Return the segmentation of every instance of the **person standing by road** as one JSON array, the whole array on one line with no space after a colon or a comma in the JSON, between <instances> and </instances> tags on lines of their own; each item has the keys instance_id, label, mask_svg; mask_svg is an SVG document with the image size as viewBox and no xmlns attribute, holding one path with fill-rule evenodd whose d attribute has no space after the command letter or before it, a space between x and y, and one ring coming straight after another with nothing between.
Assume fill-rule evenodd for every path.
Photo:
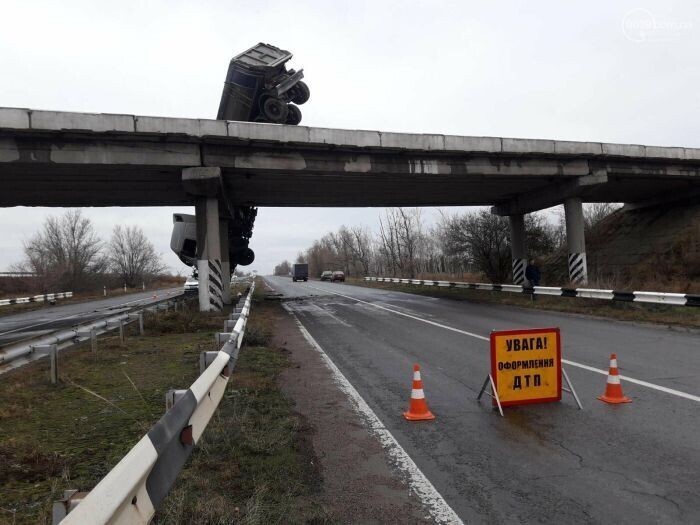
<instances>
[{"instance_id":1,"label":"person standing by road","mask_svg":"<svg viewBox=\"0 0 700 525\"><path fill-rule=\"evenodd\" d=\"M536 259L530 259L526 267L525 272L525 277L528 281L530 287L540 286L540 281L541 275L540 270L536 263ZM535 295L533 290L531 297L534 302L535 299Z\"/></svg>"}]
</instances>

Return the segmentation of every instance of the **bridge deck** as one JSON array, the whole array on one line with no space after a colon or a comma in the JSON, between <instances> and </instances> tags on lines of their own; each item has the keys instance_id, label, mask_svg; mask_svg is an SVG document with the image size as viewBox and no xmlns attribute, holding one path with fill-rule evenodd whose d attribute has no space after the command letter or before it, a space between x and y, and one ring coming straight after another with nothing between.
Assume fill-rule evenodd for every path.
<instances>
[{"instance_id":1,"label":"bridge deck","mask_svg":"<svg viewBox=\"0 0 700 525\"><path fill-rule=\"evenodd\" d=\"M193 202L181 187L181 168L196 166L221 166L224 186L231 203L262 206L365 206L504 205L544 194L538 207L572 193L589 202L638 202L681 195L696 195L700 188L700 149L565 141L395 133L221 121L104 114L93 114L0 108L0 206L32 205L53 206L128 206L179 205Z\"/></svg>"}]
</instances>

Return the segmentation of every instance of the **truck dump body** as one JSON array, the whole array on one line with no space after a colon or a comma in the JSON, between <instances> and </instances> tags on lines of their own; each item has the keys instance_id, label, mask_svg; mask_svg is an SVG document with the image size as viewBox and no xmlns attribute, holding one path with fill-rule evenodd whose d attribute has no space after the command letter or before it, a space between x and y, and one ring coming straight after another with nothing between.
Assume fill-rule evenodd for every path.
<instances>
[{"instance_id":1,"label":"truck dump body","mask_svg":"<svg viewBox=\"0 0 700 525\"><path fill-rule=\"evenodd\" d=\"M231 59L229 66L217 116L218 120L230 120L264 122L297 125L301 120L301 111L293 102L300 105L308 100L310 93L307 85L302 81L303 71L287 70L285 64L293 57L290 52L265 43L260 43Z\"/></svg>"}]
</instances>

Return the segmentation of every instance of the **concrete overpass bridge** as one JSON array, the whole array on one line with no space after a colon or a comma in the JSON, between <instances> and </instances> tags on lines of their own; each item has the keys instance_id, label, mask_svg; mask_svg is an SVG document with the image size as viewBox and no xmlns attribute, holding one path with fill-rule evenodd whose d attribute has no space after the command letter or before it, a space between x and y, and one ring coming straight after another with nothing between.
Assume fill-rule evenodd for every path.
<instances>
[{"instance_id":1,"label":"concrete overpass bridge","mask_svg":"<svg viewBox=\"0 0 700 525\"><path fill-rule=\"evenodd\" d=\"M636 207L700 198L700 149L566 141L394 133L198 119L183 119L111 114L95 114L0 108L0 206L130 206L195 205L200 227L198 253L203 261L222 259L217 221L235 206L418 206L491 205L493 213L510 216L515 282L521 281L526 255L523 214L565 203L571 281L582 284L587 280L582 202L623 202Z\"/></svg>"}]
</instances>

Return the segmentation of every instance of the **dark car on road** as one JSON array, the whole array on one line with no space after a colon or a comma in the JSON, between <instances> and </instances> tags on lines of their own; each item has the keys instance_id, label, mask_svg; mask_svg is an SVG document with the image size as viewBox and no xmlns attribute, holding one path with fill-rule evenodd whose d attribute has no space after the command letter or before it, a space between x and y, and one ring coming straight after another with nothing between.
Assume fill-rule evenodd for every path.
<instances>
[{"instance_id":1,"label":"dark car on road","mask_svg":"<svg viewBox=\"0 0 700 525\"><path fill-rule=\"evenodd\" d=\"M345 277L344 272L340 271L334 271L331 278L331 282L343 282L345 281Z\"/></svg>"},{"instance_id":2,"label":"dark car on road","mask_svg":"<svg viewBox=\"0 0 700 525\"><path fill-rule=\"evenodd\" d=\"M333 272L331 271L323 271L320 277L320 280L323 281L331 281L332 279Z\"/></svg>"}]
</instances>

